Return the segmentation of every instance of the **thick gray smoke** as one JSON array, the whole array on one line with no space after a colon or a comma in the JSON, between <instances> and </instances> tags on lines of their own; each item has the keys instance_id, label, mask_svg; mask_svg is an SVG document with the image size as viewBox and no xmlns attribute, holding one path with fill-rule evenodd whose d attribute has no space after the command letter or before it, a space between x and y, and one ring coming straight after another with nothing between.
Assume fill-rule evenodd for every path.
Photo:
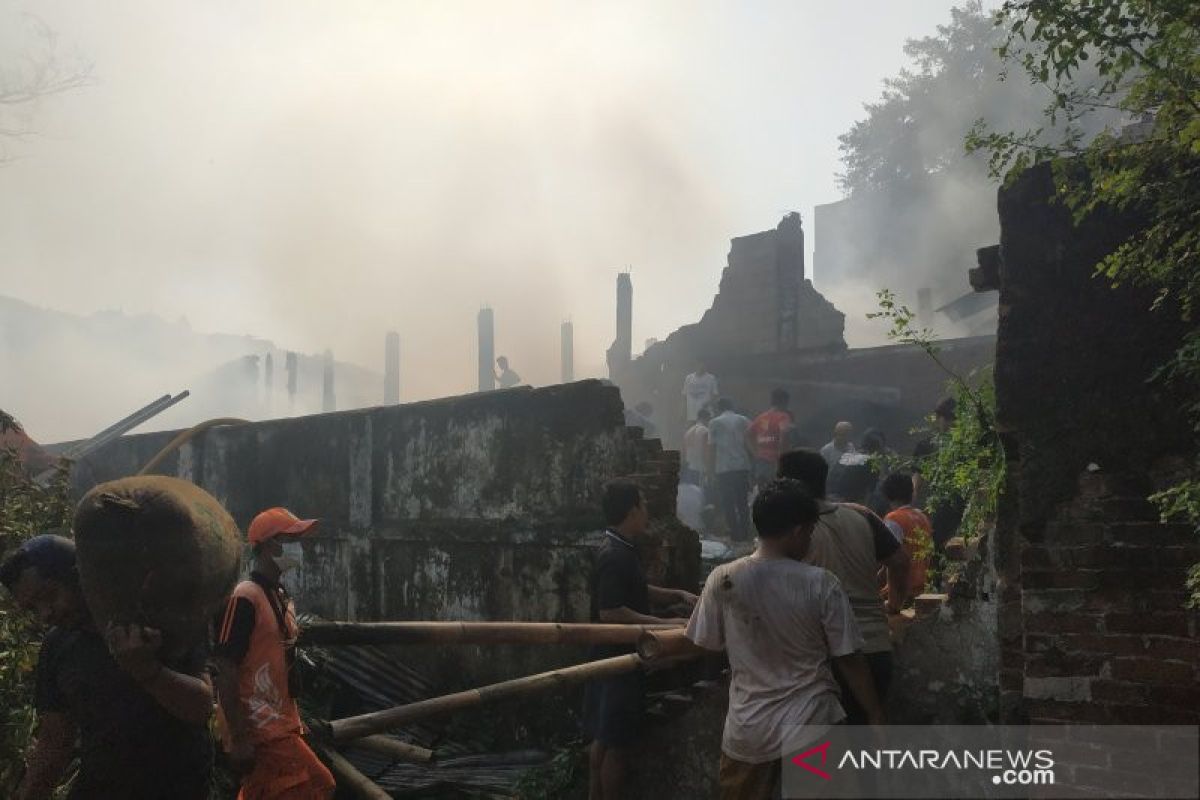
<instances>
[{"instance_id":1,"label":"thick gray smoke","mask_svg":"<svg viewBox=\"0 0 1200 800\"><path fill-rule=\"evenodd\" d=\"M603 354L613 335L613 284L618 270L634 270L634 342L664 336L701 316L716 290L730 237L773 227L785 211L835 199L836 137L902 61L901 40L927 31L945 16L945 0L880 7L868 27L852 4L770 2L750 8L714 2L483 2L298 4L291 2L175 4L0 0L0 62L19 61L35 42L21 16L31 11L56 35L63 52L82 53L93 66L91 85L28 106L34 136L9 143L14 159L0 169L0 294L83 317L108 309L189 322L193 331L256 337L250 352L333 350L338 359L381 373L384 334L394 328L402 337L402 400L467 392L475 388L475 314L482 303L496 311L497 349L528 382L541 385L558 380L559 322L574 320L577 377L604 375ZM85 436L163 392L204 386L204 377L243 354L181 348L170 364L147 363L139 341L76 337L51 348L9 326L0 348L0 401L42 441Z\"/></svg>"}]
</instances>

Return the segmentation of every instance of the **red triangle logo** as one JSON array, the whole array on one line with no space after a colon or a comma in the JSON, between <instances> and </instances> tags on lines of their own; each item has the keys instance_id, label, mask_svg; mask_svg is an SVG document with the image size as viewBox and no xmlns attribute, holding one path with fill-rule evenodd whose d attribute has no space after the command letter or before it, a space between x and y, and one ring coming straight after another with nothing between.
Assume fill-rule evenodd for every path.
<instances>
[{"instance_id":1,"label":"red triangle logo","mask_svg":"<svg viewBox=\"0 0 1200 800\"><path fill-rule=\"evenodd\" d=\"M831 742L827 740L825 743L811 748L792 757L792 763L826 780L831 780L832 775L805 762L806 759L814 754L820 753L820 764L824 766L827 760L828 752Z\"/></svg>"}]
</instances>

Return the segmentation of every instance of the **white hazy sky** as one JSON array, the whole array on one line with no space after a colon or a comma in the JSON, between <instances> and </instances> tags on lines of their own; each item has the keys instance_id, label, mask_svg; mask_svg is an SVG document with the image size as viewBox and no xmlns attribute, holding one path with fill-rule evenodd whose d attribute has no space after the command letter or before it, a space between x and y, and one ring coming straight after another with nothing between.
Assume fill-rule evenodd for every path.
<instances>
[{"instance_id":1,"label":"white hazy sky","mask_svg":"<svg viewBox=\"0 0 1200 800\"><path fill-rule=\"evenodd\" d=\"M32 13L57 33L61 50L94 63L94 86L39 102L32 118L39 134L8 148L18 158L0 168L0 293L77 314L112 308L187 318L197 330L255 334L304 352L332 347L339 358L381 369L384 332L394 327L402 337L405 400L471 390L475 377L474 316L483 303L496 308L498 349L535 385L558 380L558 323L575 322L577 374L600 375L613 331L615 273L633 267L636 343L698 319L714 294L731 237L771 228L788 209L801 211L812 250L812 206L836 200L837 139L905 62L902 43L948 20L951 0L534 2L507 0L401 2L266 0L164 2L113 0L0 1L0 65L16 64L31 29L20 17Z\"/></svg>"}]
</instances>

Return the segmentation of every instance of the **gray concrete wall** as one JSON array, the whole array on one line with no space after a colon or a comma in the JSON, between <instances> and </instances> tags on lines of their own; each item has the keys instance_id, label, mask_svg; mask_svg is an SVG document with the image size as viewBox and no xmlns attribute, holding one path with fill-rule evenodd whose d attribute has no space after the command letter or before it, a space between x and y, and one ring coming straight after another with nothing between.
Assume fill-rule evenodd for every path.
<instances>
[{"instance_id":1,"label":"gray concrete wall","mask_svg":"<svg viewBox=\"0 0 1200 800\"><path fill-rule=\"evenodd\" d=\"M653 516L672 513L678 459L624 426L619 390L593 380L536 390L526 388L427 402L272 421L211 430L186 444L164 462L159 471L192 480L218 497L243 529L261 509L281 504L303 517L320 517L321 528L304 542L304 565L289 581L300 610L339 620L588 620L590 560L602 528L597 499L605 480L633 474L646 485ZM475 648L434 657L436 665L451 667L448 680L464 689L463 680L491 680L577 659L580 654L554 649L508 651L501 657ZM97 482L136 473L175 433L156 433L122 438L76 466L73 489L81 493ZM699 571L696 534L659 519L656 529L665 529L666 579Z\"/></svg>"}]
</instances>

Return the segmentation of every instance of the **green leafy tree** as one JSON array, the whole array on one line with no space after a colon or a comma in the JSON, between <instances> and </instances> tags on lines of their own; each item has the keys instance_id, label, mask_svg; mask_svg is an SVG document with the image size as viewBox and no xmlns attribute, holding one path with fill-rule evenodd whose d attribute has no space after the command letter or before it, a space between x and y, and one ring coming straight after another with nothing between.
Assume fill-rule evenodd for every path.
<instances>
[{"instance_id":1,"label":"green leafy tree","mask_svg":"<svg viewBox=\"0 0 1200 800\"><path fill-rule=\"evenodd\" d=\"M35 713L32 705L34 673L41 633L27 616L17 611L6 596L0 603L0 796L12 797L22 774L25 752L31 741L35 726ZM63 467L46 487L36 484L26 472L16 453L9 448L0 448L0 555L37 533L66 527L72 510L67 490L67 472ZM12 418L0 412L0 432L16 426Z\"/></svg>"},{"instance_id":2,"label":"green leafy tree","mask_svg":"<svg viewBox=\"0 0 1200 800\"><path fill-rule=\"evenodd\" d=\"M1012 177L1031 164L1052 161L1058 197L1081 219L1100 207L1115 209L1144 220L1144 224L1096 266L1097 273L1114 283L1149 287L1155 291L1154 308L1160 313L1178 315L1192 327L1170 362L1161 366L1155 377L1178 388L1180 396L1197 398L1186 409L1200 432L1200 328L1193 324L1200 300L1200 3L1188 0L1008 0L995 15L996 26L1006 35L999 53L1031 82L1049 89L1054 99L1045 119L1076 118L1094 108L1118 109L1135 123L1118 132L1107 132L1087 142L1069 136L1047 141L1045 128L995 130L981 121L967 139L969 150L988 154L991 175ZM1183 516L1200 525L1200 466L1197 462L1193 478L1155 496L1165 517ZM1200 602L1200 564L1192 570L1193 603ZM1097 74L1099 81L1080 82L1081 73Z\"/></svg>"},{"instance_id":3,"label":"green leafy tree","mask_svg":"<svg viewBox=\"0 0 1200 800\"><path fill-rule=\"evenodd\" d=\"M1088 107L1072 118L1060 114L1052 125L1044 125L1043 111L1056 99L1044 85L1027 81L1002 81L1007 64L999 52L1006 42L1006 30L997 27L978 1L974 0L951 10L950 24L938 26L936 35L907 41L903 49L913 64L885 82L881 99L865 105L866 116L839 138L843 171L838 177L841 188L848 194L868 189L900 187L930 175L950 173L983 183L988 180L987 158L981 155L967 156L963 140L978 122L1021 129L1040 129L1033 141L1047 144L1063 133L1078 140L1097 132L1115 117L1108 108Z\"/></svg>"},{"instance_id":4,"label":"green leafy tree","mask_svg":"<svg viewBox=\"0 0 1200 800\"><path fill-rule=\"evenodd\" d=\"M931 511L945 505L965 508L959 532L969 541L980 535L995 516L1005 474L1005 458L995 422L996 410L994 384L990 367L963 376L950 368L941 360L938 342L934 332L916 327L914 312L897 301L891 290L882 290L877 295L880 310L866 315L872 319L880 319L890 323L888 338L899 343L920 347L946 374L949 393L955 398L958 411L950 428L944 432L929 430L939 444L935 451L919 465L928 488L926 508Z\"/></svg>"}]
</instances>

